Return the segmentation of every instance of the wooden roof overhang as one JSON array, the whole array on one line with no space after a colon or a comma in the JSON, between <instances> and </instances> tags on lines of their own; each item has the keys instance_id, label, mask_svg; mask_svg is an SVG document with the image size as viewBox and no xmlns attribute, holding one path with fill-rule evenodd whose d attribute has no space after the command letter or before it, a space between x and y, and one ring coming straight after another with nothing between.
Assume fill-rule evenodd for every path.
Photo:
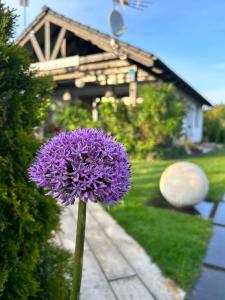
<instances>
[{"instance_id":1,"label":"wooden roof overhang","mask_svg":"<svg viewBox=\"0 0 225 300\"><path fill-rule=\"evenodd\" d=\"M73 81L77 79L82 79L86 83L97 83L101 85L115 85L114 80L118 84L130 83L132 80L129 74L130 70L136 73L136 78L138 82L154 81L157 78L141 68L138 68L136 63L128 60L123 60L119 59L112 53L101 53L99 54L93 54L79 57L77 56L73 56L64 58L60 58L46 63L45 62L37 63L32 64L31 67L38 70L38 75L52 75L54 80L58 82L68 81ZM54 68L50 67L54 64Z\"/></svg>"},{"instance_id":2,"label":"wooden roof overhang","mask_svg":"<svg viewBox=\"0 0 225 300\"><path fill-rule=\"evenodd\" d=\"M137 81L142 82L157 80L174 83L175 86L203 105L212 106L209 102L158 58L152 54L141 49L116 39L115 43L123 57L123 59L115 55L112 49L111 40L110 36L66 17L46 7L42 11L25 31L17 38L16 42L20 45L25 47L30 43L35 50L35 54L40 65L45 66L39 71L39 75L52 74L55 81L73 80L77 78L84 78L86 75L86 82L98 82L102 84L113 81L113 76L119 78L118 84L129 83L130 79L128 74L130 69L137 72ZM91 54L87 53L82 53L78 56L69 54L70 57L65 57L66 41L65 36L68 31L89 44L87 48L91 48ZM50 24L55 24L59 28L54 41L54 47L52 46L53 42L50 37ZM54 60L58 67L54 68L49 68L49 63ZM42 34L39 33L41 28L44 28ZM39 65L34 63L33 68ZM39 40L36 36L39 34ZM71 65L68 64L70 59Z\"/></svg>"}]
</instances>

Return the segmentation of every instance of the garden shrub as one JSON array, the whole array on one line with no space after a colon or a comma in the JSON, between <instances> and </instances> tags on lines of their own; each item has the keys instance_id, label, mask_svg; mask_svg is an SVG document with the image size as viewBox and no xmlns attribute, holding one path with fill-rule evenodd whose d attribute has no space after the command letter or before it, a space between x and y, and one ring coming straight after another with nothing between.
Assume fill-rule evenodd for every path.
<instances>
[{"instance_id":1,"label":"garden shrub","mask_svg":"<svg viewBox=\"0 0 225 300\"><path fill-rule=\"evenodd\" d=\"M221 105L217 105L210 109L204 112L204 138L210 142L221 143L225 143L225 105L223 104L219 104Z\"/></svg>"},{"instance_id":2,"label":"garden shrub","mask_svg":"<svg viewBox=\"0 0 225 300\"><path fill-rule=\"evenodd\" d=\"M41 249L39 262L35 272L35 276L39 283L39 290L35 296L29 298L29 300L65 300L69 299L70 288L72 283L72 267L71 269L72 261L72 256L65 250L57 246L52 243L49 243L44 245Z\"/></svg>"},{"instance_id":3,"label":"garden shrub","mask_svg":"<svg viewBox=\"0 0 225 300\"><path fill-rule=\"evenodd\" d=\"M161 152L165 154L172 151L165 151L164 148L173 146L173 141L179 138L182 130L183 119L185 112L185 107L184 103L181 99L177 99L177 92L172 84L153 83L151 84L145 84L140 88L139 95L143 98L143 102L138 104L134 107L126 106L123 101L116 99L112 102L104 102L99 104L98 108L99 114L99 118L98 122L93 122L91 118L91 111L81 106L81 104L69 104L63 109L58 109L55 113L55 123L63 129L75 129L81 127L94 127L101 128L108 133L112 134L113 136L125 145L129 153L136 156L146 157L149 152L162 150ZM175 146L173 150L177 152L182 151L182 148L177 151Z\"/></svg>"},{"instance_id":4,"label":"garden shrub","mask_svg":"<svg viewBox=\"0 0 225 300\"><path fill-rule=\"evenodd\" d=\"M33 183L28 182L27 169L32 160L39 143L33 136L33 128L39 125L40 120L44 119L46 108L49 104L49 97L52 91L50 79L38 78L29 70L30 61L26 51L15 45L12 41L15 18L14 12L5 7L0 0L0 298L6 300L15 300L26 299L39 293L42 284L37 273L41 260L45 259L43 255L43 249L47 249L52 230L57 228L59 219L59 208L51 198L46 196L37 189Z\"/></svg>"},{"instance_id":5,"label":"garden shrub","mask_svg":"<svg viewBox=\"0 0 225 300\"><path fill-rule=\"evenodd\" d=\"M123 103L125 102L116 99L114 103L109 102L101 103L99 106L99 120L97 126L101 128L106 132L112 135L119 141L123 143L129 153L135 153L135 144L136 140L135 135L135 128L134 121L132 117L130 108Z\"/></svg>"},{"instance_id":6,"label":"garden shrub","mask_svg":"<svg viewBox=\"0 0 225 300\"><path fill-rule=\"evenodd\" d=\"M70 130L74 130L79 128L88 127L92 127L94 126L94 122L92 121L92 117L91 110L89 110L83 106L81 101L79 100L74 103L63 103L60 105L56 105L53 116L53 123L60 128Z\"/></svg>"},{"instance_id":7,"label":"garden shrub","mask_svg":"<svg viewBox=\"0 0 225 300\"><path fill-rule=\"evenodd\" d=\"M148 154L149 150L167 147L171 147L174 141L180 137L182 130L183 119L185 114L185 106L183 100L177 97L177 93L174 86L172 84L158 83L154 83L150 84L145 84L141 87L139 92L144 101L140 104L136 106L132 113L136 116L135 123L138 133L139 147L138 152L144 153Z\"/></svg>"}]
</instances>

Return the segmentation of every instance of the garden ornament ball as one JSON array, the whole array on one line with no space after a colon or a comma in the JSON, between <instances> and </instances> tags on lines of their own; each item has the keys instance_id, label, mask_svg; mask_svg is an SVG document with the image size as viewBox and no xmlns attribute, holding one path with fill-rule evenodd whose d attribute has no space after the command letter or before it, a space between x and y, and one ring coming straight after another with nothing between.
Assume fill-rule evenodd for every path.
<instances>
[{"instance_id":1,"label":"garden ornament ball","mask_svg":"<svg viewBox=\"0 0 225 300\"><path fill-rule=\"evenodd\" d=\"M165 170L161 176L160 181L160 190L165 199L172 205L175 207L180 208L193 206L201 201L205 198L208 193L208 180L205 174L202 169L198 166L192 163L188 162L178 162L171 165Z\"/></svg>"}]
</instances>

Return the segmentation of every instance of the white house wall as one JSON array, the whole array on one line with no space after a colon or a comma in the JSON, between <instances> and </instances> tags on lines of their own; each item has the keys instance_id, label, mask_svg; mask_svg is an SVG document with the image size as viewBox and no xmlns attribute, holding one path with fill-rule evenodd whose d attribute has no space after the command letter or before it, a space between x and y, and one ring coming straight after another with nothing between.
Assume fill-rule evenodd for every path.
<instances>
[{"instance_id":1,"label":"white house wall","mask_svg":"<svg viewBox=\"0 0 225 300\"><path fill-rule=\"evenodd\" d=\"M203 135L203 114L202 105L198 102L192 99L192 98L185 94L181 91L179 91L179 94L185 103L187 111L185 118L184 116L183 125L183 130L184 134L191 142L196 143L201 142Z\"/></svg>"}]
</instances>

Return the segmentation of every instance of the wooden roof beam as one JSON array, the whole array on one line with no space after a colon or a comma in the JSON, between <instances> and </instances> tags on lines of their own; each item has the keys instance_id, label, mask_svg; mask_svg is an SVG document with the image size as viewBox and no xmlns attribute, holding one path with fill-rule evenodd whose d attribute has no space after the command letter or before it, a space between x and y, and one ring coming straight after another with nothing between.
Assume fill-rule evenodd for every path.
<instances>
[{"instance_id":1,"label":"wooden roof beam","mask_svg":"<svg viewBox=\"0 0 225 300\"><path fill-rule=\"evenodd\" d=\"M66 57L67 42L65 37L62 42L62 44L60 48L60 51L63 58Z\"/></svg>"},{"instance_id":2,"label":"wooden roof beam","mask_svg":"<svg viewBox=\"0 0 225 300\"><path fill-rule=\"evenodd\" d=\"M51 60L56 59L57 56L62 45L64 38L65 37L66 29L62 27L60 31L54 47L51 57Z\"/></svg>"},{"instance_id":3,"label":"wooden roof beam","mask_svg":"<svg viewBox=\"0 0 225 300\"><path fill-rule=\"evenodd\" d=\"M48 16L48 19L53 23L66 29L67 30L72 32L79 37L88 41L89 41L98 46L104 50L107 51L111 50L111 48L108 42L106 44L106 38L101 36L101 35L96 36L95 31L89 28L90 32L87 32L87 28L86 30L85 26L79 25L75 25L71 22L62 17L62 18L57 17L54 13L50 12Z\"/></svg>"},{"instance_id":4,"label":"wooden roof beam","mask_svg":"<svg viewBox=\"0 0 225 300\"><path fill-rule=\"evenodd\" d=\"M46 21L44 26L45 32L45 57L47 61L51 59L50 58L51 52L50 54L51 48L51 41L50 26L50 22L48 21Z\"/></svg>"},{"instance_id":5,"label":"wooden roof beam","mask_svg":"<svg viewBox=\"0 0 225 300\"><path fill-rule=\"evenodd\" d=\"M34 33L33 32L30 36L30 40L32 44L34 50L39 61L41 62L45 61L45 58L38 42L36 37Z\"/></svg>"}]
</instances>

